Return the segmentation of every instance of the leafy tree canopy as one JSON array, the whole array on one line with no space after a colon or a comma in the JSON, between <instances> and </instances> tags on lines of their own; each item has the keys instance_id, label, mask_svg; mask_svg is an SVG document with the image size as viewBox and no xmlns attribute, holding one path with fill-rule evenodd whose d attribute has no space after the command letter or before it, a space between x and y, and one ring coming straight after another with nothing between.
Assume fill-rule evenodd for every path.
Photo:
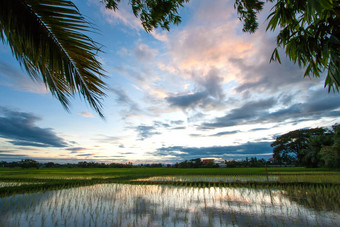
<instances>
[{"instance_id":1,"label":"leafy tree canopy","mask_svg":"<svg viewBox=\"0 0 340 227\"><path fill-rule=\"evenodd\" d=\"M316 136L323 135L327 130L323 128L313 128L311 129L301 129L289 132L278 137L276 139L271 145L273 148L273 157L280 162L290 163L296 161L300 165L304 156L304 150L308 149L309 140L312 136Z\"/></svg>"},{"instance_id":2,"label":"leafy tree canopy","mask_svg":"<svg viewBox=\"0 0 340 227\"><path fill-rule=\"evenodd\" d=\"M267 30L274 30L279 29L279 33L276 40L277 46L285 49L286 54L290 60L306 68L304 76L310 76L319 77L321 73L327 72L327 76L325 81L325 85L329 90L333 89L339 92L340 80L340 0L267 0L267 2L275 3L267 19L269 20ZM257 15L263 8L266 2L259 0L236 0L234 5L238 12L240 20L244 22L243 32L255 32L258 27ZM275 48L270 60L275 60L281 62L277 47Z\"/></svg>"},{"instance_id":3,"label":"leafy tree canopy","mask_svg":"<svg viewBox=\"0 0 340 227\"><path fill-rule=\"evenodd\" d=\"M54 96L68 109L70 97L78 93L102 116L101 109L101 100L105 93L106 86L102 79L104 75L100 62L96 60L96 55L99 50L97 43L85 34L91 27L71 1L67 0L0 0L0 40L9 45L15 57L33 79L41 78ZM322 72L327 71L325 86L339 92L340 78L340 21L339 17L340 13L339 0L267 0L275 4L268 17L269 22L267 30L279 29L280 33L277 37L277 46L284 48L288 57L294 62L306 68L305 76L319 77ZM140 18L144 29L149 32L158 27L169 30L171 24L178 24L182 21L177 10L190 0L129 0L133 13ZM244 24L243 31L248 32L253 32L258 28L257 15L263 8L266 2L259 0L235 0L235 6ZM120 0L100 0L110 9L117 10ZM276 47L270 59L280 61L280 57Z\"/></svg>"},{"instance_id":4,"label":"leafy tree canopy","mask_svg":"<svg viewBox=\"0 0 340 227\"><path fill-rule=\"evenodd\" d=\"M135 16L140 18L144 28L147 32L151 32L155 28L160 27L163 29L169 30L172 23L177 25L181 22L181 18L178 14L178 8L183 6L183 3L190 1L188 0L132 0L128 2L132 5L132 10ZM118 8L118 4L121 0L101 0L106 4L106 8L117 10Z\"/></svg>"},{"instance_id":5,"label":"leafy tree canopy","mask_svg":"<svg viewBox=\"0 0 340 227\"><path fill-rule=\"evenodd\" d=\"M54 96L56 96L66 109L68 109L70 97L78 92L102 117L101 108L101 99L104 94L105 84L102 80L104 76L100 62L95 59L96 55L99 50L97 43L83 33L91 30L89 25L72 2L65 0L0 0L0 40L10 46L13 54L19 62L33 79L42 79L46 86Z\"/></svg>"}]
</instances>

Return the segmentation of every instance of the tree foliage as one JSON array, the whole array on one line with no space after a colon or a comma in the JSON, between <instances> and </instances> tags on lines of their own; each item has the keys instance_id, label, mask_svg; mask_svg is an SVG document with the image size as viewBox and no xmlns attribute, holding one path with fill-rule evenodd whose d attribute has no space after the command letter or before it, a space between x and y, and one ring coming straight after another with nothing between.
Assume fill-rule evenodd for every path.
<instances>
[{"instance_id":1,"label":"tree foliage","mask_svg":"<svg viewBox=\"0 0 340 227\"><path fill-rule=\"evenodd\" d=\"M340 168L340 125L336 125L334 126L333 127L334 132L333 141L333 145L325 146L322 147L320 151L320 159L324 162L322 163L325 167L332 168Z\"/></svg>"},{"instance_id":2,"label":"tree foliage","mask_svg":"<svg viewBox=\"0 0 340 227\"><path fill-rule=\"evenodd\" d=\"M276 138L276 140L271 144L273 148L273 157L278 163L295 164L307 167L317 167L340 168L340 125L336 124L331 129L321 128L303 129L292 131Z\"/></svg>"},{"instance_id":3,"label":"tree foliage","mask_svg":"<svg viewBox=\"0 0 340 227\"><path fill-rule=\"evenodd\" d=\"M35 168L39 169L40 166L38 162L34 160L30 159L26 159L22 160L18 162L18 166L25 169L30 168Z\"/></svg>"},{"instance_id":4,"label":"tree foliage","mask_svg":"<svg viewBox=\"0 0 340 227\"><path fill-rule=\"evenodd\" d=\"M83 33L90 31L90 26L71 1L63 0L0 0L0 39L9 45L13 54L19 62L33 79L41 79L49 89L52 94L57 97L64 107L68 110L69 104L69 98L78 92L102 117L101 108L101 99L104 94L105 84L102 80L104 76L100 62L96 59L96 55L99 50L97 43Z\"/></svg>"},{"instance_id":5,"label":"tree foliage","mask_svg":"<svg viewBox=\"0 0 340 227\"><path fill-rule=\"evenodd\" d=\"M327 75L325 82L325 87L328 87L329 91L332 89L339 92L340 80L340 0L268 0L267 2L271 2L275 4L272 8L268 18L268 23L267 30L274 30L279 29L279 33L276 40L277 46L285 49L286 54L290 60L302 67L306 67L304 77L309 76L320 77L320 74L326 71ZM235 5L239 15L240 20L244 22L243 30L246 32L255 32L258 27L257 14L263 9L265 2L260 0L236 0ZM272 55L271 60L276 60L281 63L277 48L275 48Z\"/></svg>"},{"instance_id":6,"label":"tree foliage","mask_svg":"<svg viewBox=\"0 0 340 227\"><path fill-rule=\"evenodd\" d=\"M327 129L321 128L314 128L312 129L301 129L292 131L277 137L275 141L271 145L273 148L273 157L280 163L292 163L296 162L298 164L302 164L302 160L304 156L304 150L308 149L309 142L308 144L310 138L316 136L323 135Z\"/></svg>"},{"instance_id":7,"label":"tree foliage","mask_svg":"<svg viewBox=\"0 0 340 227\"><path fill-rule=\"evenodd\" d=\"M84 18L73 3L68 0L0 0L0 39L9 45L15 57L33 79L41 78L53 95L57 97L64 107L68 110L70 97L79 94L103 117L101 110L102 106L101 101L105 93L106 86L102 79L104 75L100 62L96 60L96 55L99 50L98 44L84 33L92 30L90 25ZM306 68L305 76L319 77L322 72L327 71L325 83L329 90L333 89L339 91L340 79L340 13L339 0L303 0L299 1L287 0L267 0L275 4L268 17L268 30L280 29L277 39L277 46L285 48L287 56L294 62ZM190 0L129 0L134 16L139 17L145 30L149 32L158 27L169 30L171 24L178 24L182 21L177 10ZM265 2L260 0L235 0L235 6L244 25L244 32L255 32L258 26L257 15L264 8ZM117 10L120 0L101 0L108 9ZM276 47L272 55L271 60L281 61Z\"/></svg>"},{"instance_id":8,"label":"tree foliage","mask_svg":"<svg viewBox=\"0 0 340 227\"><path fill-rule=\"evenodd\" d=\"M181 22L181 18L178 13L178 8L182 7L185 2L189 2L189 0L132 0L128 2L131 4L132 10L135 16L140 18L143 28L148 32L149 32L158 27L160 27L163 29L169 30L172 23L177 25ZM101 0L106 4L106 8L116 10L118 9L118 4L121 0Z\"/></svg>"},{"instance_id":9,"label":"tree foliage","mask_svg":"<svg viewBox=\"0 0 340 227\"><path fill-rule=\"evenodd\" d=\"M331 132L326 132L320 135L311 136L308 140L308 144L306 149L302 151L303 158L302 159L302 164L307 167L311 167L314 168L320 166L324 166L324 163L320 163L322 162L322 154L320 154L321 149L326 146L332 146L333 142L334 133L330 131Z\"/></svg>"}]
</instances>

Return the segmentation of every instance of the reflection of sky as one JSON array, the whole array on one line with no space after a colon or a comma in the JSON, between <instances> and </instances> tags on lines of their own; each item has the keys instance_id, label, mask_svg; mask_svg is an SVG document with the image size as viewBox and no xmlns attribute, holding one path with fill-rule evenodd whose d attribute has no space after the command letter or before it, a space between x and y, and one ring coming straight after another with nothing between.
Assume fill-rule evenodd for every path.
<instances>
[{"instance_id":1,"label":"reflection of sky","mask_svg":"<svg viewBox=\"0 0 340 227\"><path fill-rule=\"evenodd\" d=\"M235 0L193 0L179 10L183 22L178 26L172 26L170 32L157 30L149 34L143 30L139 20L135 18L127 1L122 1L117 12L104 9L100 0L74 0L80 11L99 30L89 35L96 41L103 45L103 52L98 55L108 76L105 80L109 88L103 102L103 110L106 120L102 120L84 101L76 97L70 100L72 104L69 113L53 98L41 83L31 81L12 55L10 48L0 43L0 160L12 161L27 158L33 158L44 162L48 161L73 162L81 161L126 162L162 162L173 163L184 160L211 157L227 159L242 159L249 157L268 158L272 156L272 149L270 145L275 136L300 128L330 126L340 121L340 109L339 94L329 93L323 86L324 75L317 79L303 79L304 70L289 62L281 49L282 64L268 62L275 45L275 35L265 30L268 11L260 15L260 29L254 34L242 34L242 24L238 19L233 5Z\"/></svg>"},{"instance_id":2,"label":"reflection of sky","mask_svg":"<svg viewBox=\"0 0 340 227\"><path fill-rule=\"evenodd\" d=\"M39 226L43 224L47 226L61 225L66 226L112 226L126 226L130 225L143 226L174 226L175 221L178 226L186 225L193 226L209 226L228 225L234 222L238 225L270 225L283 225L336 226L336 221L340 218L339 214L328 212L317 212L292 202L279 190L267 190L240 188L229 188L221 187L199 188L149 185L137 185L106 184L63 190L13 196L0 199L1 207L0 225L11 226Z\"/></svg>"},{"instance_id":3,"label":"reflection of sky","mask_svg":"<svg viewBox=\"0 0 340 227\"><path fill-rule=\"evenodd\" d=\"M251 175L253 176L168 176L154 177L137 179L136 181L141 181L162 182L263 182L267 181L272 182L278 182L279 178L275 176L275 177L271 176L265 177L267 176L257 176Z\"/></svg>"}]
</instances>

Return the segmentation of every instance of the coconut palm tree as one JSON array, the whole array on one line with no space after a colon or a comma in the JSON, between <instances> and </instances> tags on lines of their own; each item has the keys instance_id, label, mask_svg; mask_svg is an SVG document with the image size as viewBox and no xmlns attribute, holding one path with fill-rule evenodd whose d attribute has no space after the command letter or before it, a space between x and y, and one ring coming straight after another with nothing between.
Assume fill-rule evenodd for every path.
<instances>
[{"instance_id":1,"label":"coconut palm tree","mask_svg":"<svg viewBox=\"0 0 340 227\"><path fill-rule=\"evenodd\" d=\"M91 26L80 13L77 8L71 1L63 0L0 0L0 39L9 45L14 56L33 79L41 79L53 95L58 98L64 107L68 110L69 104L69 98L73 96L77 93L82 96L99 115L103 117L101 110L102 106L101 102L106 86L102 79L104 77L103 70L99 61L95 58L98 51L99 51L98 44L83 33L91 31Z\"/></svg>"}]
</instances>

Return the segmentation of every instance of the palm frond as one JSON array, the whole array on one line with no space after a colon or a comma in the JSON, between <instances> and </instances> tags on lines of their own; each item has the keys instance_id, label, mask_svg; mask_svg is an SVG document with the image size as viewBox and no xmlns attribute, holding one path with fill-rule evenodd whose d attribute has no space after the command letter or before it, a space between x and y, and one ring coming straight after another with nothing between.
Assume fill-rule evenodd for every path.
<instances>
[{"instance_id":1,"label":"palm frond","mask_svg":"<svg viewBox=\"0 0 340 227\"><path fill-rule=\"evenodd\" d=\"M67 110L69 107L69 98L78 93L103 117L101 110L102 106L101 101L105 93L106 86L102 79L105 76L100 63L96 58L96 53L99 51L98 44L84 33L90 31L90 26L79 12L75 5L71 1L63 0L0 0L0 39L4 42L8 43L15 57L26 70L31 77L37 79L41 78L54 96L56 96Z\"/></svg>"}]
</instances>

